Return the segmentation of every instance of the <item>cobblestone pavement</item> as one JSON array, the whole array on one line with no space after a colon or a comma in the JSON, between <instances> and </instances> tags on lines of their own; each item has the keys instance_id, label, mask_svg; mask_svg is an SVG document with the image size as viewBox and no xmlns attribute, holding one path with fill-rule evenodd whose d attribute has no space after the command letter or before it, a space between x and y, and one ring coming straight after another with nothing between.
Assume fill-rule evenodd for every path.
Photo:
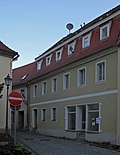
<instances>
[{"instance_id":1,"label":"cobblestone pavement","mask_svg":"<svg viewBox=\"0 0 120 155\"><path fill-rule=\"evenodd\" d=\"M34 152L35 152L35 155L120 155L120 152L115 151L97 147L89 145L89 144L82 143L71 140L69 140L57 138L41 135L36 134L28 132L23 132L23 131L21 132L17 132L17 138L29 148Z\"/></svg>"}]
</instances>

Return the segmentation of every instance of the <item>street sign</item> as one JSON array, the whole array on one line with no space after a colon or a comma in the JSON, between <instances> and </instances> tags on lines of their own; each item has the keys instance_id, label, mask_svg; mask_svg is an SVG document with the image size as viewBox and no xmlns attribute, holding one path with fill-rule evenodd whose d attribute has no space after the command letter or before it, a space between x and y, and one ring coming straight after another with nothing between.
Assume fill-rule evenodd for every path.
<instances>
[{"instance_id":1,"label":"street sign","mask_svg":"<svg viewBox=\"0 0 120 155\"><path fill-rule=\"evenodd\" d=\"M11 105L12 104L13 106L17 106L20 105L23 101L23 97L21 93L17 92L14 92L10 93L8 98Z\"/></svg>"},{"instance_id":2,"label":"street sign","mask_svg":"<svg viewBox=\"0 0 120 155\"><path fill-rule=\"evenodd\" d=\"M16 111L20 110L21 106L22 105L14 106L11 104L10 103L10 107L13 111L16 110Z\"/></svg>"}]
</instances>

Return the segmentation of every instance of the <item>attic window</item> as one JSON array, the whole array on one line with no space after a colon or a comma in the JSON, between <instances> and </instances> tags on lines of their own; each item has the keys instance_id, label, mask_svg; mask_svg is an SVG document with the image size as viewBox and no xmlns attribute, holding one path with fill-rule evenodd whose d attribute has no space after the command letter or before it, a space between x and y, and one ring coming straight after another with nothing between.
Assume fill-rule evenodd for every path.
<instances>
[{"instance_id":1,"label":"attic window","mask_svg":"<svg viewBox=\"0 0 120 155\"><path fill-rule=\"evenodd\" d=\"M46 57L46 66L50 65L52 56L52 54Z\"/></svg>"},{"instance_id":2,"label":"attic window","mask_svg":"<svg viewBox=\"0 0 120 155\"><path fill-rule=\"evenodd\" d=\"M41 69L42 64L42 60L41 60L37 62L37 71Z\"/></svg>"},{"instance_id":3,"label":"attic window","mask_svg":"<svg viewBox=\"0 0 120 155\"><path fill-rule=\"evenodd\" d=\"M70 55L74 53L74 50L76 41L73 42L68 45L68 55Z\"/></svg>"},{"instance_id":4,"label":"attic window","mask_svg":"<svg viewBox=\"0 0 120 155\"><path fill-rule=\"evenodd\" d=\"M92 32L91 32L86 35L82 37L82 48L86 48L90 46L90 41Z\"/></svg>"},{"instance_id":5,"label":"attic window","mask_svg":"<svg viewBox=\"0 0 120 155\"><path fill-rule=\"evenodd\" d=\"M62 56L62 54L63 48L62 48L56 52L56 61L57 61L61 60Z\"/></svg>"},{"instance_id":6,"label":"attic window","mask_svg":"<svg viewBox=\"0 0 120 155\"><path fill-rule=\"evenodd\" d=\"M102 40L108 37L109 37L110 32L111 22L109 22L109 23L105 25L100 28L100 40Z\"/></svg>"},{"instance_id":7,"label":"attic window","mask_svg":"<svg viewBox=\"0 0 120 155\"><path fill-rule=\"evenodd\" d=\"M21 79L22 80L24 80L27 76L29 74L24 75Z\"/></svg>"}]
</instances>

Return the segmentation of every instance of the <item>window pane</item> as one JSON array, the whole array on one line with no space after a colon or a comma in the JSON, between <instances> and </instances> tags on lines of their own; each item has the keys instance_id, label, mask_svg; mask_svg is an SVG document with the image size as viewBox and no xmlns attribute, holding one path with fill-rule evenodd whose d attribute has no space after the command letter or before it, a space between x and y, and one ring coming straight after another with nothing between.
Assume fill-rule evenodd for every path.
<instances>
[{"instance_id":1,"label":"window pane","mask_svg":"<svg viewBox=\"0 0 120 155\"><path fill-rule=\"evenodd\" d=\"M45 121L46 119L46 109L42 109L42 121Z\"/></svg>"},{"instance_id":2,"label":"window pane","mask_svg":"<svg viewBox=\"0 0 120 155\"><path fill-rule=\"evenodd\" d=\"M69 74L65 74L64 77L64 89L69 89L70 85L70 83Z\"/></svg>"},{"instance_id":3,"label":"window pane","mask_svg":"<svg viewBox=\"0 0 120 155\"><path fill-rule=\"evenodd\" d=\"M99 110L99 104L93 104L88 106L88 110Z\"/></svg>"},{"instance_id":4,"label":"window pane","mask_svg":"<svg viewBox=\"0 0 120 155\"><path fill-rule=\"evenodd\" d=\"M52 92L56 92L57 90L57 78L53 78L55 79L52 79Z\"/></svg>"},{"instance_id":5,"label":"window pane","mask_svg":"<svg viewBox=\"0 0 120 155\"><path fill-rule=\"evenodd\" d=\"M96 120L97 120L98 117L99 119L99 112L89 112L88 115L88 119L89 117L88 122L88 130L91 131L99 131L99 125Z\"/></svg>"},{"instance_id":6,"label":"window pane","mask_svg":"<svg viewBox=\"0 0 120 155\"><path fill-rule=\"evenodd\" d=\"M75 124L76 114L74 113L68 113L68 129L73 130L75 130Z\"/></svg>"},{"instance_id":7,"label":"window pane","mask_svg":"<svg viewBox=\"0 0 120 155\"><path fill-rule=\"evenodd\" d=\"M86 72L85 74L85 67L84 69L80 69L79 72L78 77L79 81L79 85L85 85L85 76Z\"/></svg>"},{"instance_id":8,"label":"window pane","mask_svg":"<svg viewBox=\"0 0 120 155\"><path fill-rule=\"evenodd\" d=\"M97 66L97 81L101 81L105 80L105 62L100 62L102 63L98 63Z\"/></svg>"},{"instance_id":9,"label":"window pane","mask_svg":"<svg viewBox=\"0 0 120 155\"><path fill-rule=\"evenodd\" d=\"M107 36L107 27L106 27L102 29L102 38L106 38Z\"/></svg>"},{"instance_id":10,"label":"window pane","mask_svg":"<svg viewBox=\"0 0 120 155\"><path fill-rule=\"evenodd\" d=\"M76 111L76 107L74 106L72 106L68 108L68 112L75 112Z\"/></svg>"},{"instance_id":11,"label":"window pane","mask_svg":"<svg viewBox=\"0 0 120 155\"><path fill-rule=\"evenodd\" d=\"M56 108L52 108L52 121L56 121Z\"/></svg>"}]
</instances>

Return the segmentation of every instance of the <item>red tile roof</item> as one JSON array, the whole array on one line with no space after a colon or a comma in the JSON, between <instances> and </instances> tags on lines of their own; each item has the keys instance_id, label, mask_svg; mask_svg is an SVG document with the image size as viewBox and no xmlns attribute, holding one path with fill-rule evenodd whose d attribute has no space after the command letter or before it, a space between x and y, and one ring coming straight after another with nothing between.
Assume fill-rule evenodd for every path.
<instances>
[{"instance_id":1,"label":"red tile roof","mask_svg":"<svg viewBox=\"0 0 120 155\"><path fill-rule=\"evenodd\" d=\"M0 54L1 54L12 57L13 59L16 55L18 57L19 56L17 51L16 53L15 51L11 49L2 42L0 40Z\"/></svg>"},{"instance_id":2,"label":"red tile roof","mask_svg":"<svg viewBox=\"0 0 120 155\"><path fill-rule=\"evenodd\" d=\"M53 70L57 70L59 68L63 67L76 61L79 61L84 58L96 53L100 52L111 47L117 46L120 45L120 14L110 20L111 22L110 36L103 40L100 40L100 27L101 25L96 26L93 30L92 28L92 33L90 45L88 48L83 49L82 46L82 36L80 36L76 37L76 43L75 50L73 54L69 56L67 55L67 51L68 43L62 46L63 47L62 58L59 62L56 62L56 50L52 51L51 50L60 45L67 40L71 39L81 31L86 29L93 24L94 24L100 20L107 18L109 16L116 11L120 10L120 5L115 8L116 9L111 10L108 12L97 18L83 27L83 28L78 30L72 34L68 35L60 40L40 56L40 57L43 56L42 60L43 60L42 64L42 68L38 71L36 69L36 62L29 64L26 66L21 67L15 70L13 70L13 84L16 85L23 82L21 80L22 76L23 76L28 73L29 74L29 78L26 78L27 81L34 80L32 79L38 78L53 71ZM46 56L43 55L46 54L50 51L51 51L52 53L52 57L51 64L48 66L46 66ZM40 58L38 57L37 57L36 60Z\"/></svg>"},{"instance_id":3,"label":"red tile roof","mask_svg":"<svg viewBox=\"0 0 120 155\"><path fill-rule=\"evenodd\" d=\"M33 69L35 68L36 64L36 62L35 62L28 64L24 66L18 67L20 68L13 69L12 76L13 86L17 85L26 84L28 80L29 81L30 80L33 73Z\"/></svg>"}]
</instances>

